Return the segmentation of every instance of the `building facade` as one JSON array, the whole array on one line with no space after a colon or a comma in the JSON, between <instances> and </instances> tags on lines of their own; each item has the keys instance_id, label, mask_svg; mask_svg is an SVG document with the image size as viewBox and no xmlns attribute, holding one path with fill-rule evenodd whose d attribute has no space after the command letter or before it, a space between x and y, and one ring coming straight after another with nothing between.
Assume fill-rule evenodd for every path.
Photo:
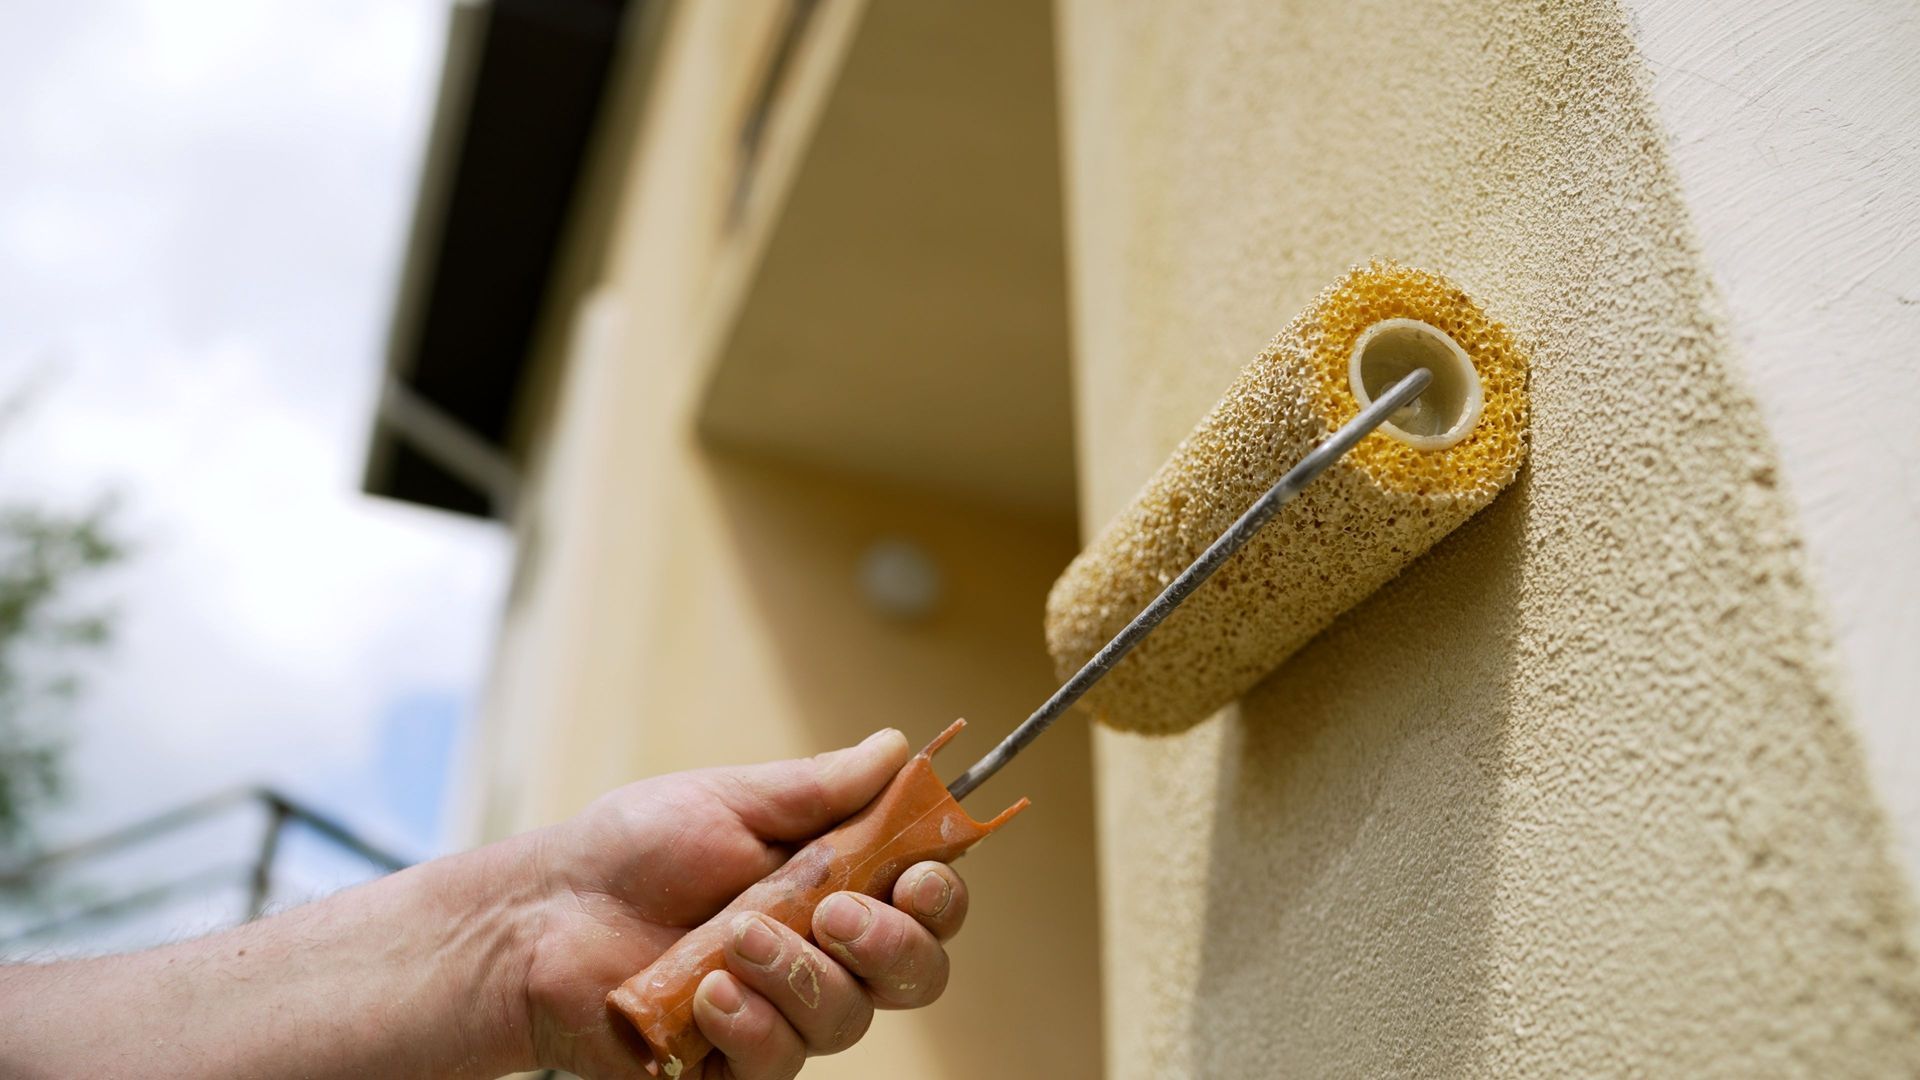
<instances>
[{"instance_id":1,"label":"building facade","mask_svg":"<svg viewBox=\"0 0 1920 1080\"><path fill-rule=\"evenodd\" d=\"M829 0L627 4L463 7L406 282L370 487L511 521L521 545L465 804L476 840L552 821L620 782L678 768L817 752L890 724L923 742L957 715L974 722L944 767L962 768L1052 689L1040 618L1049 584L1294 312L1349 265L1382 256L1442 271L1461 283L1532 352L1532 462L1509 492L1224 712L1184 736L1142 737L1065 723L975 797L981 812L1029 794L1035 807L961 864L977 896L947 997L930 1011L883 1017L862 1047L808 1067L821 1076L1909 1075L1920 1069L1920 972L1911 885L1920 860L1920 751L1914 725L1920 438L1910 421L1920 222L1920 30L1885 4L1350 4ZM473 149L519 121L557 141L532 164ZM470 280L509 219L527 229L519 274ZM478 312L504 327L467 345Z\"/></svg>"}]
</instances>

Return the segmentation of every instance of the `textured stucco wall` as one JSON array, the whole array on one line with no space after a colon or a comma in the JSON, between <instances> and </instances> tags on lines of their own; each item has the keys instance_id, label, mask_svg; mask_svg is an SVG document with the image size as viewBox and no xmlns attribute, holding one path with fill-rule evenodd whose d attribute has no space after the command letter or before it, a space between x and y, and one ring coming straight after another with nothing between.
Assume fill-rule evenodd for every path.
<instances>
[{"instance_id":1,"label":"textured stucco wall","mask_svg":"<svg viewBox=\"0 0 1920 1080\"><path fill-rule=\"evenodd\" d=\"M1920 666L1920 618L1915 615L1920 582L1920 425L1912 421L1920 374L1910 343L1920 338L1920 7L1881 0L1626 0L1702 254L1725 301L1731 338L1780 451L1783 485L1796 504L1813 576L1832 621L1848 700L1910 875L1920 875ZM1809 354L1843 361L1809 365Z\"/></svg>"},{"instance_id":2,"label":"textured stucco wall","mask_svg":"<svg viewBox=\"0 0 1920 1080\"><path fill-rule=\"evenodd\" d=\"M1920 1070L1920 985L1910 893L1869 780L1775 449L1702 257L1627 21L1611 4L1065 2L1061 22L1083 523L1092 530L1116 512L1273 332L1346 265L1382 255L1451 274L1534 350L1532 464L1503 497L1221 716L1183 737L1096 736L1109 1063L1112 1075L1911 1075ZM1800 359L1844 377L1845 355L1809 350ZM1830 569L1866 581L1873 566Z\"/></svg>"}]
</instances>

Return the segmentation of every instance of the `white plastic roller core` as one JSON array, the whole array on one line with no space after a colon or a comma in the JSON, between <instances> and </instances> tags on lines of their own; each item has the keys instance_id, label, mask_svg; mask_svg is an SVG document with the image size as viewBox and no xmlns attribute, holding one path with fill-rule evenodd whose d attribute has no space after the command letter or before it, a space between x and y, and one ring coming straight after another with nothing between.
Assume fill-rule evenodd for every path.
<instances>
[{"instance_id":1,"label":"white plastic roller core","mask_svg":"<svg viewBox=\"0 0 1920 1080\"><path fill-rule=\"evenodd\" d=\"M1377 430L1419 450L1443 450L1462 441L1479 420L1483 405L1483 393L1479 377L1467 352L1445 332L1423 321L1396 317L1369 326L1356 342L1349 364L1350 387L1362 408L1371 403L1376 392L1382 392L1414 369L1425 368L1433 374L1432 384L1416 401L1397 411Z\"/></svg>"}]
</instances>

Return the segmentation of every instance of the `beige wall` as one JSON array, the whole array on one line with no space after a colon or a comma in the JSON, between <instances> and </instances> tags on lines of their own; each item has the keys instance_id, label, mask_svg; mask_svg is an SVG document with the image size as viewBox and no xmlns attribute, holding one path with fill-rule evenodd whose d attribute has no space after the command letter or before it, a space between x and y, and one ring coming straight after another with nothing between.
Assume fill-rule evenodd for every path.
<instances>
[{"instance_id":1,"label":"beige wall","mask_svg":"<svg viewBox=\"0 0 1920 1080\"><path fill-rule=\"evenodd\" d=\"M1906 343L1920 337L1920 243L1920 44L1920 25L1901 4L1855 0L1627 0L1649 82L1703 254L1725 303L1740 360L1780 452L1783 486L1794 499L1812 573L1833 626L1847 698L1909 875L1920 875L1920 724L1914 723L1920 684L1919 564L1910 555L1920 549L1920 426L1908 420L1920 395L1920 371ZM1844 378L1829 364L1806 364L1808 354L1844 358Z\"/></svg>"},{"instance_id":2,"label":"beige wall","mask_svg":"<svg viewBox=\"0 0 1920 1080\"><path fill-rule=\"evenodd\" d=\"M869 354L943 379L956 357L863 326L845 294L875 287L849 252L885 251L879 239L847 230L900 228L812 202L806 193L850 166L816 135L860 121L894 50L1019 34L1028 107L1043 112L1048 136L1004 142L996 170L1036 169L1040 181L1004 185L1007 212L1037 219L1053 273L984 236L962 252L985 269L1023 282L1016 368L1003 388L1053 387L1050 423L1067 427L1065 320L1047 11L1024 4L823 3L795 58L743 214L729 223L740 127L785 3L679 3L630 54L545 332L538 392L526 405L530 482L516 521L521 559L472 772L475 832L490 837L559 818L618 783L681 768L817 753L891 724L923 743L958 715L975 725L941 758L942 772L956 774L1052 689L1039 626L1045 590L1076 548L1068 448L1032 464L1048 484L967 489L897 475L898 461L960 462L953 446L889 443L928 428L966 430L981 458L1010 463L1047 445L1032 432L996 434L991 416L942 416L940 424L860 430L798 423L789 396L759 392L734 369L736 326L760 326L751 362L781 364L784 379L845 359L821 352L854 341ZM1030 794L1035 806L960 865L976 898L946 997L931 1010L883 1015L859 1048L809 1065L809 1077L1078 1077L1100 1069L1089 734L1068 728L969 800L976 814ZM943 597L930 617L905 622L879 612L855 584L860 555L883 537L916 543L940 570ZM727 399L730 423L752 433L757 415L782 434L771 446L717 451L698 435L712 384L746 385ZM769 335L782 316L807 317L806 301L841 304L844 334ZM878 382L841 376L837 391L875 414L903 407ZM890 157L884 124L855 149L905 182L926 162ZM952 124L965 90L951 71L917 91ZM958 204L979 194L954 174L917 191ZM974 317L992 325L1003 301L985 290L970 295Z\"/></svg>"},{"instance_id":3,"label":"beige wall","mask_svg":"<svg viewBox=\"0 0 1920 1080\"><path fill-rule=\"evenodd\" d=\"M1288 663L1239 706L1175 739L1096 735L1109 1071L1132 1076L1911 1075L1920 1070L1920 989L1913 910L1836 670L1822 597L1809 583L1781 463L1697 245L1629 26L1612 4L1065 2L1060 22L1083 525L1091 530L1117 511L1269 336L1344 267L1379 255L1427 266L1458 279L1534 350L1532 465L1499 501ZM1808 349L1797 360L1845 379L1848 356ZM1852 588L1878 568L1828 567Z\"/></svg>"}]
</instances>

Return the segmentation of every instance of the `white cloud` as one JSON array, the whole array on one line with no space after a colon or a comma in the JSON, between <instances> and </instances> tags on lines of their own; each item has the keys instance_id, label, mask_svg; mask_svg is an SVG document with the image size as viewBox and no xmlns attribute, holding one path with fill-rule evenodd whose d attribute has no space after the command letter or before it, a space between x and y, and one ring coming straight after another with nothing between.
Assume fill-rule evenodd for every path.
<instances>
[{"instance_id":1,"label":"white cloud","mask_svg":"<svg viewBox=\"0 0 1920 1080\"><path fill-rule=\"evenodd\" d=\"M71 0L14 11L0 53L0 115L0 389L48 366L59 376L29 421L0 435L0 483L8 494L81 501L110 486L125 494L125 525L141 550L112 584L122 607L121 638L80 711L79 792L68 829L89 831L233 781L337 776L367 761L387 705L404 694L477 692L508 554L503 536L488 526L369 499L355 491L387 314L439 59L445 0L304 3Z\"/></svg>"}]
</instances>

